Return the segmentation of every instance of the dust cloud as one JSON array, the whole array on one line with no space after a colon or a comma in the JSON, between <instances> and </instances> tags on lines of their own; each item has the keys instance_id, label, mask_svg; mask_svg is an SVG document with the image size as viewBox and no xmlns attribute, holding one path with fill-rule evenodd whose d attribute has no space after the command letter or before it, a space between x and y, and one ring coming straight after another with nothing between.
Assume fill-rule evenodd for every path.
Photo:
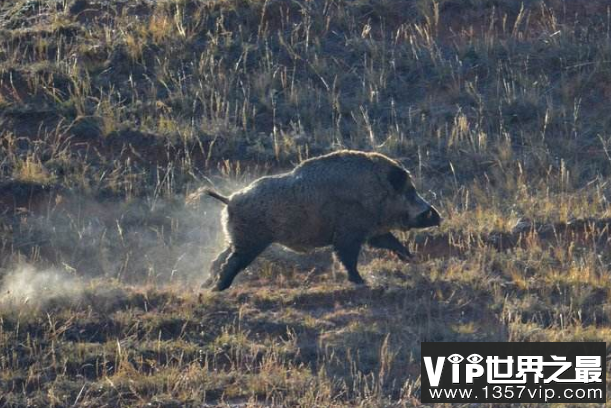
<instances>
[{"instance_id":1,"label":"dust cloud","mask_svg":"<svg viewBox=\"0 0 611 408\"><path fill-rule=\"evenodd\" d=\"M53 268L39 270L35 266L27 264L23 264L17 266L5 275L0 288L0 305L14 307L31 306L35 307L44 305L51 300L69 298L72 300L79 300L83 292L83 281L74 275L64 270Z\"/></svg>"},{"instance_id":2,"label":"dust cloud","mask_svg":"<svg viewBox=\"0 0 611 408\"><path fill-rule=\"evenodd\" d=\"M5 214L1 220L0 241L0 305L27 306L41 306L53 300L66 299L78 301L90 280L112 281L127 285L177 285L195 289L208 278L209 265L224 244L220 215L223 206L212 199L203 199L194 205L186 205L184 196L124 199L116 197L95 198L67 193L42 198L41 210Z\"/></svg>"}]
</instances>

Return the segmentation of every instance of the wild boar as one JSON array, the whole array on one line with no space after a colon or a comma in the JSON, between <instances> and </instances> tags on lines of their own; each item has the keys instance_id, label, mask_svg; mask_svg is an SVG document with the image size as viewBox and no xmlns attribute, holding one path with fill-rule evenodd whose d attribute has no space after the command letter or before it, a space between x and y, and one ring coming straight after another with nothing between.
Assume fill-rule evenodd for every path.
<instances>
[{"instance_id":1,"label":"wild boar","mask_svg":"<svg viewBox=\"0 0 611 408\"><path fill-rule=\"evenodd\" d=\"M263 177L228 197L208 189L203 192L227 204L222 214L222 221L228 244L213 263L211 277L216 280L213 290L220 291L228 288L238 273L245 268L272 243L277 243L296 251L303 252L319 247L332 246L333 251L346 270L350 281L356 284L365 283L357 269L357 261L362 245L366 244L373 247L393 251L401 260L409 260L411 253L390 231L437 226L442 221L438 211L417 193L408 171L397 162L381 154L344 150L304 161L292 171L284 174Z\"/></svg>"}]
</instances>

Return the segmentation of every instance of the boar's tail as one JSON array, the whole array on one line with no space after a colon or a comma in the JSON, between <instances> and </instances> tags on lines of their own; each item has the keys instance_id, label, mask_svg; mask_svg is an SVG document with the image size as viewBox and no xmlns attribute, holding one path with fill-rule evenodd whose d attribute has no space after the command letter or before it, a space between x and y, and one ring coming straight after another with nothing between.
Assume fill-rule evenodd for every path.
<instances>
[{"instance_id":1,"label":"boar's tail","mask_svg":"<svg viewBox=\"0 0 611 408\"><path fill-rule=\"evenodd\" d=\"M227 205L229 204L229 198L222 195L210 189L206 189L205 188L204 193L222 202Z\"/></svg>"}]
</instances>

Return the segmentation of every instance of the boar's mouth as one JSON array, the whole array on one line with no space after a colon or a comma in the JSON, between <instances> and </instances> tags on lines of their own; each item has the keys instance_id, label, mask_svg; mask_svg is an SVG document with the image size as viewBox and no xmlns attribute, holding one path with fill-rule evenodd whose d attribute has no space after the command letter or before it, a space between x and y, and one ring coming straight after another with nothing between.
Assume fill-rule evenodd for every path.
<instances>
[{"instance_id":1,"label":"boar's mouth","mask_svg":"<svg viewBox=\"0 0 611 408\"><path fill-rule=\"evenodd\" d=\"M416 228L416 229L432 227L439 226L441 222L441 218L438 212L435 208L431 206L427 211L425 211L414 218L407 216L407 224L408 228Z\"/></svg>"}]
</instances>

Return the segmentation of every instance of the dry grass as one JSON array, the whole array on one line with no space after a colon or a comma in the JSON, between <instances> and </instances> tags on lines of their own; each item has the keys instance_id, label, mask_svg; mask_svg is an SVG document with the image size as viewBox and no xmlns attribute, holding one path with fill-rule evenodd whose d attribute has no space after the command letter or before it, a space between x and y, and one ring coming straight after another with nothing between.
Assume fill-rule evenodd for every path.
<instances>
[{"instance_id":1,"label":"dry grass","mask_svg":"<svg viewBox=\"0 0 611 408\"><path fill-rule=\"evenodd\" d=\"M611 159L611 9L606 1L377 0L337 1L242 0L130 2L115 0L19 0L0 4L0 277L0 406L224 406L381 407L418 406L420 341L495 340L506 341L611 340L611 264L608 235ZM402 235L422 258L407 266L381 252L366 252L360 261L370 287L357 289L346 284L342 270L323 256L256 263L228 294L215 295L195 289L220 241L217 205L204 201L196 208L185 207L183 198L203 184L229 191L263 174L281 171L304 159L340 148L381 151L399 159L412 171L420 191L440 208L446 221L440 230Z\"/></svg>"}]
</instances>

